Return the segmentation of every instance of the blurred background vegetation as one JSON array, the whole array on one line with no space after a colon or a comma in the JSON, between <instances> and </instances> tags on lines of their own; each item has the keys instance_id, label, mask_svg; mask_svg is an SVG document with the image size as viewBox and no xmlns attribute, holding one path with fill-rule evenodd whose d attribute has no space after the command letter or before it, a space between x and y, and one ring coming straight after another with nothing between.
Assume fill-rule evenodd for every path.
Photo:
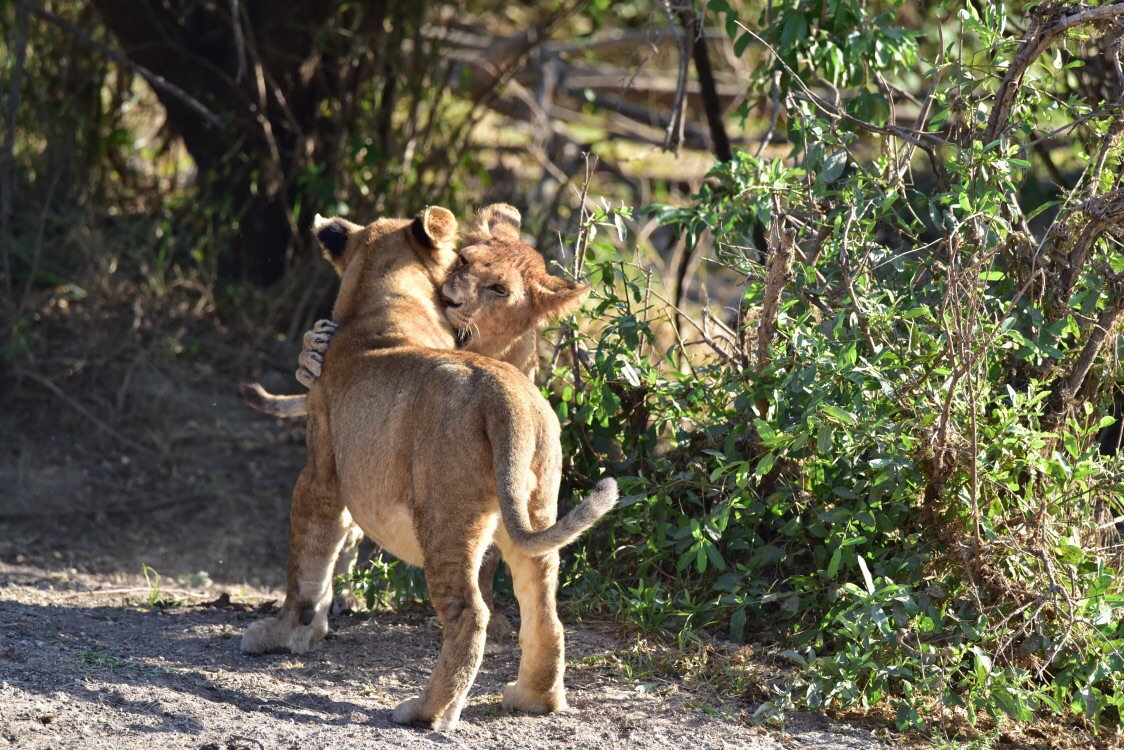
<instances>
[{"instance_id":1,"label":"blurred background vegetation","mask_svg":"<svg viewBox=\"0 0 1124 750\"><path fill-rule=\"evenodd\" d=\"M896 725L988 742L1005 723L1050 717L1111 742L1124 704L1119 523L1124 482L1120 453L1120 323L1124 308L1121 4L804 1L433 3L230 0L226 2L8 2L0 4L4 130L0 150L0 372L7 446L2 471L18 488L0 520L33 524L82 503L95 528L162 509L196 515L208 502L223 524L243 528L214 497L255 496L272 537L284 538L285 499L275 484L245 478L278 471L268 455L299 462L299 447L254 443L262 425L233 406L236 380L292 368L298 336L330 307L335 280L307 237L311 214L408 215L436 203L465 216L490 201L514 202L542 253L596 286L588 312L544 337L542 383L563 421L571 489L579 493L604 474L619 478L626 504L570 553L563 581L572 616L611 614L638 638L676 646L623 653L621 668L707 679L718 697L753 700L758 720L780 719L792 706L877 715ZM417 594L416 579L381 560L366 580L372 601L403 602Z\"/></svg>"}]
</instances>

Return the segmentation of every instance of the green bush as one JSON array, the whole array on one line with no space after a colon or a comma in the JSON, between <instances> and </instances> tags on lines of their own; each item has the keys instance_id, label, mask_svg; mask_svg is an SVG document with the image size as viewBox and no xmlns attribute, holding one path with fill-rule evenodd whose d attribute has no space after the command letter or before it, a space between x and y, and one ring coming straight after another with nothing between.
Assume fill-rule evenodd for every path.
<instances>
[{"instance_id":1,"label":"green bush","mask_svg":"<svg viewBox=\"0 0 1124 750\"><path fill-rule=\"evenodd\" d=\"M841 707L891 702L903 728L948 710L1025 720L1041 710L1120 718L1121 581L1111 518L1121 514L1121 458L1100 455L1095 433L1105 426L1118 345L1112 332L1124 309L1124 257L1114 225L1124 217L1119 167L1124 116L1073 73L1098 45L1096 20L1074 23L1063 6L1028 9L1026 41L1014 36L1005 6L989 6L982 17L969 5L942 21L943 5L930 6L919 30L895 27L897 3L872 16L866 4L772 4L752 35L727 3L709 3L725 20L739 54L763 54L758 38L773 46L758 63L754 89L783 108L791 152L772 158L743 153L716 167L689 207L651 207L661 223L681 231L690 248L742 275L746 287L737 318L680 328L678 345L657 352L655 326L664 317L642 269L617 260L612 243L593 237L587 276L601 293L577 368L555 370L564 435L578 482L617 474L626 500L620 513L593 533L567 571L567 586L643 629L718 629L737 642L752 628L779 631L797 668L757 714L766 719L794 706ZM891 119L893 91L929 88L912 129ZM1041 160L1066 164L1066 184L1049 185ZM1037 148L1045 132L1066 137L1052 155ZM691 355L681 343L701 335L711 356ZM598 211L585 229L613 221L613 212Z\"/></svg>"}]
</instances>

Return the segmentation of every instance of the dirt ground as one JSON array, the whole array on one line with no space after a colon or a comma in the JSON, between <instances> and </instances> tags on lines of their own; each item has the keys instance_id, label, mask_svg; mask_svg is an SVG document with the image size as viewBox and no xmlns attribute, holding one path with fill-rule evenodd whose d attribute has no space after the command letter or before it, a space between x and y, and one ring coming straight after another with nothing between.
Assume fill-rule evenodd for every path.
<instances>
[{"instance_id":1,"label":"dirt ground","mask_svg":"<svg viewBox=\"0 0 1124 750\"><path fill-rule=\"evenodd\" d=\"M234 390L239 379L261 377L268 387L292 391L289 348L280 346L263 373L260 357L221 350L195 360L185 354L170 364L148 355L159 346L107 353L101 362L38 363L10 375L0 397L0 748L190 748L194 750L237 750L245 748L629 748L875 748L896 746L895 741L815 716L794 716L784 730L756 728L747 718L756 706L720 701L672 679L644 683L606 665L620 644L619 627L609 623L567 624L569 711L544 718L512 714L500 708L498 690L515 675L519 649L513 639L490 649L457 731L445 734L400 727L388 720L392 707L420 691L440 645L440 628L429 610L340 617L333 622L334 635L307 656L243 656L237 646L243 629L283 595L289 493L303 459L303 422L267 419L242 406ZM189 354L193 348L188 334L178 344Z\"/></svg>"}]
</instances>

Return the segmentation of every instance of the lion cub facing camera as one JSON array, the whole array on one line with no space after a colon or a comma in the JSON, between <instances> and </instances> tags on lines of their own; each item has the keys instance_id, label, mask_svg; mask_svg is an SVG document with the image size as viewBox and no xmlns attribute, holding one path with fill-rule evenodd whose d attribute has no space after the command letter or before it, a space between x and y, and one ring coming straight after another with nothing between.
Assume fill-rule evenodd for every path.
<instances>
[{"instance_id":1,"label":"lion cub facing camera","mask_svg":"<svg viewBox=\"0 0 1124 750\"><path fill-rule=\"evenodd\" d=\"M564 709L564 643L555 603L560 547L574 540L617 503L616 482L604 479L580 506L556 521L562 458L557 417L527 376L510 365L471 352L443 351L451 334L438 298L438 287L457 263L455 218L444 208L431 207L413 220L381 219L363 228L341 219L316 219L314 232L342 279L332 318L340 324L325 356L323 372L308 394L307 460L293 493L287 595L279 616L252 624L240 644L246 653L305 652L326 635L331 571L352 521L390 554L424 568L431 599L444 629L442 650L423 694L396 707L394 721L448 730L455 726L482 658L488 614L477 577L485 550L496 543L510 568L521 615L521 659L517 680L504 689L503 705L536 713ZM551 287L503 288L499 300L517 295L538 320L574 307L585 294L573 285L556 279Z\"/></svg>"}]
</instances>

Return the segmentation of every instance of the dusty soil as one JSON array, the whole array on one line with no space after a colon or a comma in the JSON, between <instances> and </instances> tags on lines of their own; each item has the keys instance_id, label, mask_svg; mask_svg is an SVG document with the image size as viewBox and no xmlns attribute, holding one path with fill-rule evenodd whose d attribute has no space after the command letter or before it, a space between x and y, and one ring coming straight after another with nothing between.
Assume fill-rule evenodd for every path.
<instances>
[{"instance_id":1,"label":"dusty soil","mask_svg":"<svg viewBox=\"0 0 1124 750\"><path fill-rule=\"evenodd\" d=\"M274 748L581 747L710 748L879 748L868 731L828 726L825 720L799 719L785 732L760 730L737 716L750 706L728 706L731 716L709 715L691 704L695 697L671 684L641 685L589 664L618 646L606 627L568 628L570 711L550 717L513 715L499 706L498 690L516 671L517 647L509 642L486 657L457 731L447 734L404 728L389 722L391 708L417 693L438 650L441 636L434 617L424 612L339 618L335 635L308 655L249 657L237 652L238 637L268 591L247 588L228 605L210 606L194 595L175 607L150 607L143 579L110 584L90 575L63 572L52 574L32 565L0 565L4 599L0 606L0 741L19 748Z\"/></svg>"},{"instance_id":2,"label":"dusty soil","mask_svg":"<svg viewBox=\"0 0 1124 750\"><path fill-rule=\"evenodd\" d=\"M248 657L238 652L238 640L246 625L281 598L287 547L287 499L304 456L301 420L285 423L248 411L234 393L238 380L262 376L268 387L290 390L292 347L247 354L235 346L193 358L203 345L183 330L171 339L106 350L100 361L78 358L33 362L0 382L0 511L0 745L23 748L190 748L194 750L261 748L591 747L698 748L877 748L897 745L892 739L881 743L866 729L843 726L815 716L794 716L785 729L758 729L747 719L756 706L723 699L674 679L631 679L608 658L621 645L619 625L588 623L567 625L569 712L546 717L515 715L500 708L498 691L515 673L519 647L512 641L499 644L487 655L456 733L443 734L400 727L389 721L390 710L421 689L440 644L440 628L429 610L339 617L332 636L309 655ZM221 345L210 335L200 340L209 347Z\"/></svg>"}]
</instances>

